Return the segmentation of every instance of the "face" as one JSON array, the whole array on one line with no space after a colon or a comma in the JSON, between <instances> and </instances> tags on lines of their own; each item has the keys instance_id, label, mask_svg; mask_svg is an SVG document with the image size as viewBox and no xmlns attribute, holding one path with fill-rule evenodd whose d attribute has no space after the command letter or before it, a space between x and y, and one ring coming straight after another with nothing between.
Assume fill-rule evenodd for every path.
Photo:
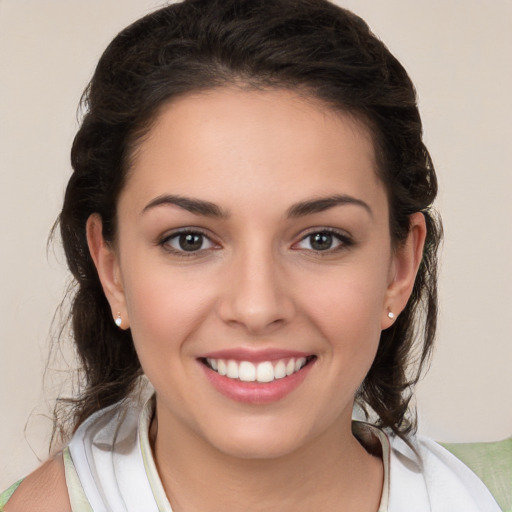
<instances>
[{"instance_id":1,"label":"face","mask_svg":"<svg viewBox=\"0 0 512 512\"><path fill-rule=\"evenodd\" d=\"M386 313L404 308L411 285L404 278L415 264L391 247L386 191L377 177L372 141L365 127L354 119L288 91L244 91L226 88L184 97L166 106L134 157L129 176L118 203L118 237L115 251L104 250L95 259L113 312L122 311L123 328L130 327L142 367L157 392L159 433L167 428L177 430L227 454L243 457L273 457L290 453L333 433L349 432L354 395L373 362L382 329L392 324Z\"/></svg>"}]
</instances>

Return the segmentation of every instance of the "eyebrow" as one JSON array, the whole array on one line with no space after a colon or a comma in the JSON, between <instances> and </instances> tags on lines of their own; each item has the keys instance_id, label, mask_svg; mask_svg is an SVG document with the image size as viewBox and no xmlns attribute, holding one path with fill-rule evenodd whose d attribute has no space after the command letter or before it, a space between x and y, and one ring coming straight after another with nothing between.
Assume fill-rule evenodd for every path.
<instances>
[{"instance_id":1,"label":"eyebrow","mask_svg":"<svg viewBox=\"0 0 512 512\"><path fill-rule=\"evenodd\" d=\"M208 217L219 218L228 218L229 214L217 205L211 202L182 196L165 194L157 197L145 206L141 213L143 214L152 209L164 205L175 205L194 214ZM373 217L373 213L369 205L365 202L357 198L347 195L334 195L328 197L318 198L299 202L291 206L287 211L287 218L296 218L322 212L337 206L350 205L355 205L361 207L365 210Z\"/></svg>"},{"instance_id":2,"label":"eyebrow","mask_svg":"<svg viewBox=\"0 0 512 512\"><path fill-rule=\"evenodd\" d=\"M337 206L350 205L355 205L361 207L368 212L368 214L373 218L373 213L369 205L362 200L348 195L334 195L328 197L308 200L294 204L287 210L287 216L291 218L301 217L321 212Z\"/></svg>"},{"instance_id":3,"label":"eyebrow","mask_svg":"<svg viewBox=\"0 0 512 512\"><path fill-rule=\"evenodd\" d=\"M189 198L177 195L161 195L154 199L142 209L142 214L156 207L164 205L175 205L194 214L208 217L221 218L227 218L228 214L215 204L207 201Z\"/></svg>"}]
</instances>

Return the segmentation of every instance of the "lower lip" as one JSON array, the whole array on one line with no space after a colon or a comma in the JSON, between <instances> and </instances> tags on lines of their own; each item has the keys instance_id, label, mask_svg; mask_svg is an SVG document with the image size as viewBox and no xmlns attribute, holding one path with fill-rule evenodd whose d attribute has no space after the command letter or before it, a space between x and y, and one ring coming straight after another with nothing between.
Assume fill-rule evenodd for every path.
<instances>
[{"instance_id":1,"label":"lower lip","mask_svg":"<svg viewBox=\"0 0 512 512\"><path fill-rule=\"evenodd\" d=\"M246 382L222 376L201 362L199 363L213 387L218 391L227 397L235 401L253 404L267 404L278 401L282 399L296 389L304 380L307 376L313 365L313 360L297 372L289 376L268 383Z\"/></svg>"}]
</instances>

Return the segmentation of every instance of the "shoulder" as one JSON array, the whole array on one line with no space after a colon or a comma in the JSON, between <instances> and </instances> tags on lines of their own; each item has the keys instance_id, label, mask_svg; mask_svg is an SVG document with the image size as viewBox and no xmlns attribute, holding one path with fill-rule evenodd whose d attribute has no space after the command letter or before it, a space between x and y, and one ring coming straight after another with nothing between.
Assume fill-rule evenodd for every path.
<instances>
[{"instance_id":1,"label":"shoulder","mask_svg":"<svg viewBox=\"0 0 512 512\"><path fill-rule=\"evenodd\" d=\"M3 510L6 512L15 512L20 511L29 512L33 511L42 512L68 512L71 508L67 490L64 465L61 452L25 478L17 488L8 501Z\"/></svg>"},{"instance_id":2,"label":"shoulder","mask_svg":"<svg viewBox=\"0 0 512 512\"><path fill-rule=\"evenodd\" d=\"M473 512L481 511L496 512L502 510L488 487L471 468L444 447L430 439L420 436L412 436L406 440L395 437L391 441L391 469L390 502L396 505L394 510L411 510L411 498L417 499L418 503L429 503L433 510L443 510ZM413 510L423 510L419 505Z\"/></svg>"},{"instance_id":3,"label":"shoulder","mask_svg":"<svg viewBox=\"0 0 512 512\"><path fill-rule=\"evenodd\" d=\"M473 471L485 484L499 503L503 510L512 510L512 437L501 441L495 442L459 443L442 443L444 447Z\"/></svg>"}]
</instances>

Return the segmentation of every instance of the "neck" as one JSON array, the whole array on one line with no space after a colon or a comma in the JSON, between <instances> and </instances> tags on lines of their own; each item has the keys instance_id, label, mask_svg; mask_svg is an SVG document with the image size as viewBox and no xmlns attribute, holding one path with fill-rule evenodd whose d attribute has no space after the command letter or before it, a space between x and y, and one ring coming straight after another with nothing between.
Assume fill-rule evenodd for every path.
<instances>
[{"instance_id":1,"label":"neck","mask_svg":"<svg viewBox=\"0 0 512 512\"><path fill-rule=\"evenodd\" d=\"M378 508L382 489L383 475L382 461L368 454L351 433L350 419L338 422L320 436L299 449L278 457L268 458L242 458L223 453L174 419L159 411L158 422L154 421L152 428L153 451L160 476L174 512L215 512L219 510L241 511L289 511L300 512L314 509L375 512Z\"/></svg>"}]
</instances>

